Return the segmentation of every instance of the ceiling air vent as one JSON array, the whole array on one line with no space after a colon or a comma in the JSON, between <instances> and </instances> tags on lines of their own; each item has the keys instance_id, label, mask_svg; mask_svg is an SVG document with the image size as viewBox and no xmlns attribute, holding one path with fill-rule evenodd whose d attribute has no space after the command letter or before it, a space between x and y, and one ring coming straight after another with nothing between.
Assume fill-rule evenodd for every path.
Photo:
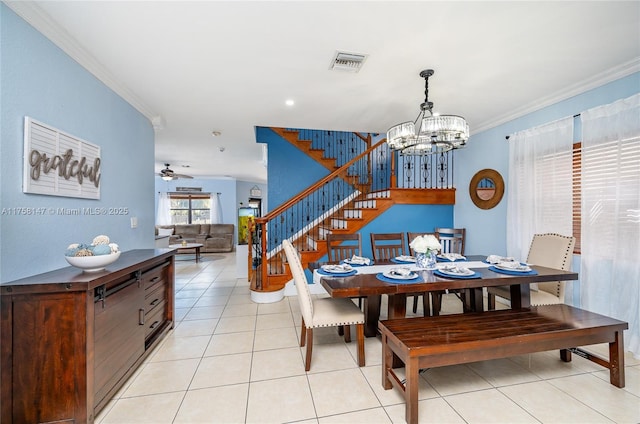
<instances>
[{"instance_id":1,"label":"ceiling air vent","mask_svg":"<svg viewBox=\"0 0 640 424\"><path fill-rule=\"evenodd\" d=\"M366 55L358 54L354 53L336 52L329 69L333 70L351 72L359 72L363 64L367 57Z\"/></svg>"}]
</instances>

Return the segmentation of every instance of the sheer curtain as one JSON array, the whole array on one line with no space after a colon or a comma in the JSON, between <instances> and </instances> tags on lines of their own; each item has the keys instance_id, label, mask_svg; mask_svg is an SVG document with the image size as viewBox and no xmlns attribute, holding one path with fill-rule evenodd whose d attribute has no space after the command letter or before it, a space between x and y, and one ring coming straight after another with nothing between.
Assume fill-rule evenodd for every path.
<instances>
[{"instance_id":1,"label":"sheer curtain","mask_svg":"<svg viewBox=\"0 0 640 424\"><path fill-rule=\"evenodd\" d=\"M171 225L170 207L170 203L169 194L165 192L160 192L158 198L158 205L156 219L156 225Z\"/></svg>"},{"instance_id":2,"label":"sheer curtain","mask_svg":"<svg viewBox=\"0 0 640 424\"><path fill-rule=\"evenodd\" d=\"M629 329L625 335L625 348L640 358L640 130L640 93L632 97L586 111L581 114L583 140L582 145L582 212L581 303L583 308L629 322Z\"/></svg>"},{"instance_id":3,"label":"sheer curtain","mask_svg":"<svg viewBox=\"0 0 640 424\"><path fill-rule=\"evenodd\" d=\"M219 224L223 223L222 208L220 200L220 193L211 193L210 220L210 224Z\"/></svg>"},{"instance_id":4,"label":"sheer curtain","mask_svg":"<svg viewBox=\"0 0 640 424\"><path fill-rule=\"evenodd\" d=\"M569 117L513 134L509 138L509 172L507 196L507 254L520 260L526 259L533 235L537 233L553 232L568 236L572 235L572 160L573 138L573 117Z\"/></svg>"}]
</instances>

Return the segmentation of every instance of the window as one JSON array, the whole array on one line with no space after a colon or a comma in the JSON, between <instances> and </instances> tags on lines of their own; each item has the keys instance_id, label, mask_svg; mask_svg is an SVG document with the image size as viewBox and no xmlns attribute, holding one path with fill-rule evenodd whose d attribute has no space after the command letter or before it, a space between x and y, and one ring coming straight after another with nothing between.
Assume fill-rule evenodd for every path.
<instances>
[{"instance_id":1,"label":"window","mask_svg":"<svg viewBox=\"0 0 640 424\"><path fill-rule=\"evenodd\" d=\"M211 196L207 193L170 193L170 212L172 224L206 224L210 223Z\"/></svg>"}]
</instances>

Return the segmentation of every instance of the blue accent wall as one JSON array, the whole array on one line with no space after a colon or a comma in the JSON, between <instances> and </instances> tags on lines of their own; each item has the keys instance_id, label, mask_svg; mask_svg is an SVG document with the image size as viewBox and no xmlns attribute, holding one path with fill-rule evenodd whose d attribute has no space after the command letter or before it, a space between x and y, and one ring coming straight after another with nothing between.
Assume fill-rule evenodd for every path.
<instances>
[{"instance_id":1,"label":"blue accent wall","mask_svg":"<svg viewBox=\"0 0 640 424\"><path fill-rule=\"evenodd\" d=\"M391 233L400 232L405 234L407 253L410 254L406 232L412 232L423 233L432 232L437 227L451 227L453 224L453 205L394 205L369 224L362 228L359 232L361 234L363 247L363 255L367 257L372 257L370 241L370 233Z\"/></svg>"},{"instance_id":2,"label":"blue accent wall","mask_svg":"<svg viewBox=\"0 0 640 424\"><path fill-rule=\"evenodd\" d=\"M268 154L268 190L269 208L266 212L273 210L295 195L329 174L328 170L287 141L280 137L269 128L256 127L256 142L267 144Z\"/></svg>"},{"instance_id":3,"label":"blue accent wall","mask_svg":"<svg viewBox=\"0 0 640 424\"><path fill-rule=\"evenodd\" d=\"M94 236L105 233L124 250L154 247L154 132L150 121L7 7L0 3L0 211L0 281L5 282L67 266L63 256L66 247L73 242L91 242ZM25 115L101 147L101 200L92 200L22 193L24 120ZM59 208L103 208L108 212L103 215L63 215L56 212ZM28 214L37 208L48 211L40 215ZM131 217L138 219L137 228L131 228Z\"/></svg>"}]
</instances>

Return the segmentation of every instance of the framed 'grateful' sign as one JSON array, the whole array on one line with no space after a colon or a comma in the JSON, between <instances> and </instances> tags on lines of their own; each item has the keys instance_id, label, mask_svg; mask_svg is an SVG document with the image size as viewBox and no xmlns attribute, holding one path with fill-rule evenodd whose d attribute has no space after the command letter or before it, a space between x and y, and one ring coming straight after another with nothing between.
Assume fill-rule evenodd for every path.
<instances>
[{"instance_id":1,"label":"framed 'grateful' sign","mask_svg":"<svg viewBox=\"0 0 640 424\"><path fill-rule=\"evenodd\" d=\"M30 118L25 116L23 192L28 193L90 199L100 199L101 155L100 147Z\"/></svg>"}]
</instances>

